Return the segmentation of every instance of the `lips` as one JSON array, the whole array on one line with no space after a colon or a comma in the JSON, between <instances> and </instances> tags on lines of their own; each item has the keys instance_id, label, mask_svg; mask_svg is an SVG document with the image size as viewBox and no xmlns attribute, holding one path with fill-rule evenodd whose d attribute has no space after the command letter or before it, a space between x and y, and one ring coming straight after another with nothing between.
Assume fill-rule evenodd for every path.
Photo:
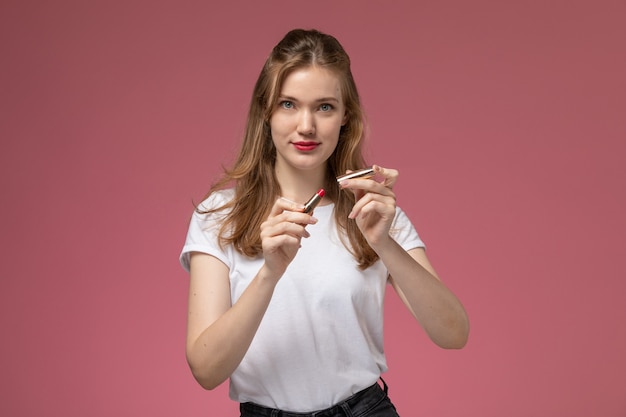
<instances>
[{"instance_id":1,"label":"lips","mask_svg":"<svg viewBox=\"0 0 626 417\"><path fill-rule=\"evenodd\" d=\"M309 141L302 141L298 142L293 142L294 147L298 150L301 151L311 151L315 149L319 146L319 142Z\"/></svg>"}]
</instances>

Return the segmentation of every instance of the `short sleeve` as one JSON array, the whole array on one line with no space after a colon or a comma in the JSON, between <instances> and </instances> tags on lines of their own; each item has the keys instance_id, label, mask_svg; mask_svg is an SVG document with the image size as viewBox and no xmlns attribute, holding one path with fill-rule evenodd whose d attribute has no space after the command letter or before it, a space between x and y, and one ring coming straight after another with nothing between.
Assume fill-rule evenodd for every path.
<instances>
[{"instance_id":1,"label":"short sleeve","mask_svg":"<svg viewBox=\"0 0 626 417\"><path fill-rule=\"evenodd\" d=\"M196 211L194 211L190 221L189 227L184 245L179 258L182 267L189 273L190 267L190 256L192 252L199 252L208 254L214 256L229 267L231 267L229 257L225 251L219 245L218 233L225 215L223 211L207 214ZM232 197L232 193L228 191L219 191L212 194L198 206L200 211L208 210L222 206L225 203Z\"/></svg>"},{"instance_id":2,"label":"short sleeve","mask_svg":"<svg viewBox=\"0 0 626 417\"><path fill-rule=\"evenodd\" d=\"M422 241L410 220L404 212L398 207L396 207L396 214L391 227L390 233L393 239L400 244L401 247L407 251L416 248L425 248L424 242Z\"/></svg>"}]
</instances>

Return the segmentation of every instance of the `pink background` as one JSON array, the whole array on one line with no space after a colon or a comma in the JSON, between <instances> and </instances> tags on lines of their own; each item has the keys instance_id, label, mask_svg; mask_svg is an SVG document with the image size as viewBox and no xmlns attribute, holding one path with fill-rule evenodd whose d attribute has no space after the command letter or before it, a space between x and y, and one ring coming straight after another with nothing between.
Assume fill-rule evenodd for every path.
<instances>
[{"instance_id":1,"label":"pink background","mask_svg":"<svg viewBox=\"0 0 626 417\"><path fill-rule=\"evenodd\" d=\"M441 276L463 301L473 322L470 341L463 351L444 351L434 347L391 292L388 297L386 345L391 369L385 377L402 416L626 416L626 330L624 240L626 233L626 3L622 1L442 1L380 2L316 1L184 2L4 1L0 6L1 78L0 103L0 168L2 256L0 290L0 416L235 416L237 406L228 399L226 383L213 392L203 391L192 378L184 358L187 277L177 261L194 201L200 198L238 145L252 86L271 47L292 27L315 27L338 36L349 53L371 125L370 161L401 170L398 201L415 223Z\"/></svg>"}]
</instances>

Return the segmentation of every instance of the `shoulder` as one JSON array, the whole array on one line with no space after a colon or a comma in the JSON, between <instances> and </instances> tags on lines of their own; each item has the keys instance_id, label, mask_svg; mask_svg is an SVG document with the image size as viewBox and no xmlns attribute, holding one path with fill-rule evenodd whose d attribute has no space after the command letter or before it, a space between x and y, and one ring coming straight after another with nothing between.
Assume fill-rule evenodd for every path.
<instances>
[{"instance_id":1,"label":"shoulder","mask_svg":"<svg viewBox=\"0 0 626 417\"><path fill-rule=\"evenodd\" d=\"M204 199L201 203L196 206L192 216L192 223L199 224L201 229L212 228L218 228L221 224L229 215L231 211L231 207L229 204L234 198L234 189L226 189L224 190L218 190L213 192Z\"/></svg>"},{"instance_id":2,"label":"shoulder","mask_svg":"<svg viewBox=\"0 0 626 417\"><path fill-rule=\"evenodd\" d=\"M197 212L218 211L226 205L233 200L235 194L234 189L225 189L223 190L218 190L213 192L200 203L197 207Z\"/></svg>"},{"instance_id":3,"label":"shoulder","mask_svg":"<svg viewBox=\"0 0 626 417\"><path fill-rule=\"evenodd\" d=\"M190 267L191 253L196 252L206 253L215 257L228 266L230 265L229 259L220 245L220 237L223 220L231 210L226 206L232 199L234 194L232 190L220 190L212 193L199 204L194 211L190 222L185 243L180 256L180 261L185 270L189 271Z\"/></svg>"},{"instance_id":4,"label":"shoulder","mask_svg":"<svg viewBox=\"0 0 626 417\"><path fill-rule=\"evenodd\" d=\"M396 214L391 227L390 233L393 238L406 250L412 249L418 247L426 247L418 234L413 224L405 212L397 206L396 208Z\"/></svg>"},{"instance_id":5,"label":"shoulder","mask_svg":"<svg viewBox=\"0 0 626 417\"><path fill-rule=\"evenodd\" d=\"M401 207L396 206L396 211L394 221L394 226L399 227L410 225L412 225L410 220L406 213L400 208Z\"/></svg>"}]
</instances>

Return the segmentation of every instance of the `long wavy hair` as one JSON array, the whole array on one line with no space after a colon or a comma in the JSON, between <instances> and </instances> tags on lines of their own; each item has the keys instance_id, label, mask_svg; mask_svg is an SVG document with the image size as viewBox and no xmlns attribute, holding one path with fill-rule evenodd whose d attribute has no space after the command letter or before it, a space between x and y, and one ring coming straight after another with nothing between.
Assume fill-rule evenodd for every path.
<instances>
[{"instance_id":1,"label":"long wavy hair","mask_svg":"<svg viewBox=\"0 0 626 417\"><path fill-rule=\"evenodd\" d=\"M287 76L297 69L315 66L332 71L339 77L342 95L346 112L346 123L341 129L336 149L327 161L325 186L326 194L335 204L334 217L344 244L356 259L360 268L364 269L376 262L378 256L368 244L354 221L347 218L355 202L354 194L337 186L336 177L346 172L366 166L363 154L363 142L365 134L365 122L358 92L350 68L350 59L340 43L334 37L316 30L295 29L291 31L274 47L263 68L254 87L242 144L232 168L224 170L224 174L211 188L206 197L217 190L224 189L234 184L234 198L223 205L206 211L197 210L202 213L211 213L225 210L226 214L219 230L220 245L232 244L241 253L251 257L258 256L262 251L260 235L260 225L267 217L274 202L282 194L275 173L276 150L271 137L269 121L277 104L283 83Z\"/></svg>"}]
</instances>

